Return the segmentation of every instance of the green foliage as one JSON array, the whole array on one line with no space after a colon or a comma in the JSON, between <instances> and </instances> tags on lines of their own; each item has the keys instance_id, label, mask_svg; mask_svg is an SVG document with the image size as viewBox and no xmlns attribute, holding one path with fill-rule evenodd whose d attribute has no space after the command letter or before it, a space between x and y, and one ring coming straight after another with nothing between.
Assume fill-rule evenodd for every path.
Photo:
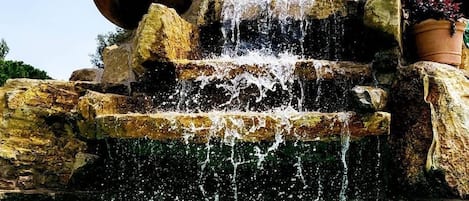
<instances>
[{"instance_id":1,"label":"green foliage","mask_svg":"<svg viewBox=\"0 0 469 201\"><path fill-rule=\"evenodd\" d=\"M113 32L109 32L105 34L99 34L96 39L97 43L97 48L95 53L90 55L91 59L91 63L100 68L104 68L103 59L103 52L106 47L116 44L120 44L125 42L129 40L131 37L133 32L131 30L127 30L120 28L115 28L117 29Z\"/></svg>"},{"instance_id":2,"label":"green foliage","mask_svg":"<svg viewBox=\"0 0 469 201\"><path fill-rule=\"evenodd\" d=\"M47 74L46 72L35 68L31 65L25 64L21 61L0 60L0 86L3 86L7 79L14 78L21 78L42 79L51 79Z\"/></svg>"},{"instance_id":3,"label":"green foliage","mask_svg":"<svg viewBox=\"0 0 469 201\"><path fill-rule=\"evenodd\" d=\"M4 60L5 56L8 54L9 50L9 48L5 40L3 39L1 39L0 44L0 60Z\"/></svg>"}]
</instances>

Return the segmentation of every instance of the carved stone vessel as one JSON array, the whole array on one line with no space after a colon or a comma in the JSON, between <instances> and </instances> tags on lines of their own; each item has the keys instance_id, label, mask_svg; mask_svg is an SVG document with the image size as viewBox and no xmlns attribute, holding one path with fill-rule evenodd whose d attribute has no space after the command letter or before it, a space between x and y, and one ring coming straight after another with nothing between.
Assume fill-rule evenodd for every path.
<instances>
[{"instance_id":1,"label":"carved stone vessel","mask_svg":"<svg viewBox=\"0 0 469 201\"><path fill-rule=\"evenodd\" d=\"M128 0L94 0L95 3L100 12L109 20L113 23L120 27L127 29L132 29L136 28L143 15L146 14L151 3L159 3L175 9L178 13L182 13L186 11L190 6L192 4L192 0L142 0L138 1Z\"/></svg>"}]
</instances>

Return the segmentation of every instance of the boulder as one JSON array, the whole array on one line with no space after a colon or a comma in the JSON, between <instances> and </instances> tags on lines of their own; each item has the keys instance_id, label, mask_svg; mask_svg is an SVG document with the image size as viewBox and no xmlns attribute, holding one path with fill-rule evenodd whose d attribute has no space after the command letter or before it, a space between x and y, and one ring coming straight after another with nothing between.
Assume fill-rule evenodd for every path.
<instances>
[{"instance_id":1,"label":"boulder","mask_svg":"<svg viewBox=\"0 0 469 201\"><path fill-rule=\"evenodd\" d=\"M181 18L174 9L170 9L163 5L159 4L152 4L149 9L148 14L145 15L137 28L135 37L132 46L132 50L131 63L135 73L140 76L148 70L147 68L155 68L152 64L160 62L181 59L192 59L196 57L196 49L198 41L198 28Z\"/></svg>"},{"instance_id":2,"label":"boulder","mask_svg":"<svg viewBox=\"0 0 469 201\"><path fill-rule=\"evenodd\" d=\"M469 151L469 103L469 81L460 70L448 65L430 62L420 62L400 69L401 75L398 83L394 88L392 105L394 130L392 134L391 142L396 166L399 167L397 171L399 185L414 196L439 196L451 197L458 196L464 198L469 196Z\"/></svg>"},{"instance_id":3,"label":"boulder","mask_svg":"<svg viewBox=\"0 0 469 201\"><path fill-rule=\"evenodd\" d=\"M401 11L401 0L367 0L365 6L365 10L364 21L365 25L375 29L380 30L385 33L392 35L397 42L401 44Z\"/></svg>"},{"instance_id":4,"label":"boulder","mask_svg":"<svg viewBox=\"0 0 469 201\"><path fill-rule=\"evenodd\" d=\"M71 81L85 81L96 82L100 82L103 74L103 69L95 68L83 68L85 69L81 69L74 71L69 79Z\"/></svg>"},{"instance_id":5,"label":"boulder","mask_svg":"<svg viewBox=\"0 0 469 201\"><path fill-rule=\"evenodd\" d=\"M131 54L131 48L130 44L123 44L119 45L113 45L105 48L103 52L103 56L104 70L102 78L102 83L129 83L135 80L135 76L132 70L129 59Z\"/></svg>"},{"instance_id":6,"label":"boulder","mask_svg":"<svg viewBox=\"0 0 469 201\"><path fill-rule=\"evenodd\" d=\"M359 104L361 108L368 110L377 111L382 111L386 108L388 99L388 94L384 89L368 86L355 86L352 90L354 93L355 102Z\"/></svg>"}]
</instances>

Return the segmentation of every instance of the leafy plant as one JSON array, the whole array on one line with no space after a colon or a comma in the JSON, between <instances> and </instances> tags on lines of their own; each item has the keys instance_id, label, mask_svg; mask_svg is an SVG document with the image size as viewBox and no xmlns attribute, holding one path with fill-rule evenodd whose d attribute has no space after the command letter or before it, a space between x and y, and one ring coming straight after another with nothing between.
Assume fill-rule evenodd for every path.
<instances>
[{"instance_id":1,"label":"leafy plant","mask_svg":"<svg viewBox=\"0 0 469 201\"><path fill-rule=\"evenodd\" d=\"M428 19L443 20L447 20L451 22L451 33L454 34L455 30L455 22L459 19L463 17L463 14L461 8L461 3L455 2L452 0L408 0L407 4L410 12L410 20L411 24L417 24L423 21Z\"/></svg>"}]
</instances>

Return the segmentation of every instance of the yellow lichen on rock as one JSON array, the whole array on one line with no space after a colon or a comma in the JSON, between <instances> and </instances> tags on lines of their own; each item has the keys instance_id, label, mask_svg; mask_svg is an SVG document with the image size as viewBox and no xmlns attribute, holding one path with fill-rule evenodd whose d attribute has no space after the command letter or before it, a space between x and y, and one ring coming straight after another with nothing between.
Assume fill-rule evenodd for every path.
<instances>
[{"instance_id":1,"label":"yellow lichen on rock","mask_svg":"<svg viewBox=\"0 0 469 201\"><path fill-rule=\"evenodd\" d=\"M332 1L328 0L318 0L314 1L314 4L310 11L307 11L307 15L313 18L320 19L324 19L334 14L338 14L344 16L348 15L347 14L346 5L347 0L336 0Z\"/></svg>"},{"instance_id":2,"label":"yellow lichen on rock","mask_svg":"<svg viewBox=\"0 0 469 201\"><path fill-rule=\"evenodd\" d=\"M401 28L401 0L367 0L365 7L364 23L368 26L375 29L380 30L385 33L392 35L396 41L401 45L401 35L402 37Z\"/></svg>"},{"instance_id":3,"label":"yellow lichen on rock","mask_svg":"<svg viewBox=\"0 0 469 201\"><path fill-rule=\"evenodd\" d=\"M174 9L167 8L166 6L159 4L152 4L147 14L143 18L138 27L136 33L133 43L132 48L133 51L131 60L134 71L137 75L142 75L146 70L144 66L145 63L158 62L182 59L192 59L195 55L198 39L198 30L195 26L181 18Z\"/></svg>"},{"instance_id":4,"label":"yellow lichen on rock","mask_svg":"<svg viewBox=\"0 0 469 201\"><path fill-rule=\"evenodd\" d=\"M4 87L0 87L0 137L2 146L0 146L0 160L5 160L10 162L0 164L0 169L14 167L14 171L7 178L0 175L0 182L5 181L8 185L1 188L8 189L25 189L47 187L55 188L67 184L67 179L71 174L76 153L83 151L87 148L85 143L75 138L71 127L67 123L66 117L71 117L78 102L79 93L73 82L47 81L20 79L7 81ZM24 171L30 172L28 181L22 181Z\"/></svg>"},{"instance_id":5,"label":"yellow lichen on rock","mask_svg":"<svg viewBox=\"0 0 469 201\"><path fill-rule=\"evenodd\" d=\"M428 154L426 165L427 171L434 170L440 170L444 173L446 181L450 187L454 189L463 197L469 195L469 155L469 81L461 71L451 66L429 62L421 62L414 65L415 68L419 69L424 82L424 97L426 102L430 104L433 133L433 141Z\"/></svg>"},{"instance_id":6,"label":"yellow lichen on rock","mask_svg":"<svg viewBox=\"0 0 469 201\"><path fill-rule=\"evenodd\" d=\"M279 134L285 140L314 141L334 138L341 134L348 120L352 137L357 138L373 135L385 135L389 134L390 114L382 112L370 115L365 118L354 113L320 113L316 112L304 113L279 114L240 112L225 113L217 112L210 113L196 113L192 114L180 113L134 114L118 114L97 116L96 120L99 133L103 135L97 137L120 138L146 138L159 141L180 140L184 140L196 143L204 143L211 138L217 138L225 140L235 138L235 141L252 142L274 141ZM236 134L236 136L229 136L232 134ZM342 117L347 117L347 119L342 119Z\"/></svg>"},{"instance_id":7,"label":"yellow lichen on rock","mask_svg":"<svg viewBox=\"0 0 469 201\"><path fill-rule=\"evenodd\" d=\"M100 115L126 113L130 101L129 97L120 95L112 94L106 94L90 91L88 91L84 96L80 98L78 105L78 111L83 117L88 118L93 118L98 115Z\"/></svg>"},{"instance_id":8,"label":"yellow lichen on rock","mask_svg":"<svg viewBox=\"0 0 469 201\"><path fill-rule=\"evenodd\" d=\"M396 116L395 132L400 131L404 133L395 133L391 142L397 156L395 161L403 173L403 184L412 188L416 187L425 192L435 192L450 193L454 196L459 196L463 198L469 196L469 140L469 81L461 70L449 65L432 62L419 62L400 69L401 77L396 89L395 104L400 107L392 114ZM443 192L440 189L448 189Z\"/></svg>"}]
</instances>

